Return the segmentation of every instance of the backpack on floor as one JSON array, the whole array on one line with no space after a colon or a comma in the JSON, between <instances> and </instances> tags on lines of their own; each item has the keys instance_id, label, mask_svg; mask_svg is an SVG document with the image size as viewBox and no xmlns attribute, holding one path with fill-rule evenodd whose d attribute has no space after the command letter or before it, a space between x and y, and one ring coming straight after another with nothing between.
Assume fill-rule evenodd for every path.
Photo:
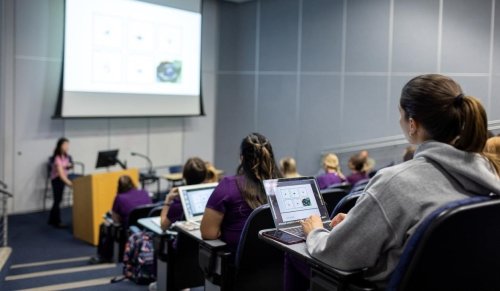
<instances>
[{"instance_id":1,"label":"backpack on floor","mask_svg":"<svg viewBox=\"0 0 500 291\"><path fill-rule=\"evenodd\" d=\"M126 243L123 260L124 267L123 268L123 275L128 279L133 281L138 284L148 284L156 280L156 270L154 254L153 235L151 232L146 232L142 231L131 235Z\"/></svg>"}]
</instances>

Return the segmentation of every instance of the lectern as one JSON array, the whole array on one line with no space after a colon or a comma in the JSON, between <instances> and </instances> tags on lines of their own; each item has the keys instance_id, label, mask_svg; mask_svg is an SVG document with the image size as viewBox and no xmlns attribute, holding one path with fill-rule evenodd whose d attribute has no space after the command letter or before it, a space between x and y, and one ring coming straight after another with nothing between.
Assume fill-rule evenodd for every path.
<instances>
[{"instance_id":1,"label":"lectern","mask_svg":"<svg viewBox=\"0 0 500 291\"><path fill-rule=\"evenodd\" d=\"M99 227L103 220L103 215L112 208L112 204L117 193L118 180L121 175L129 175L132 179L135 185L139 186L139 173L138 169L129 169L127 170L93 174L81 177L73 181L73 233L75 237L94 245L98 244Z\"/></svg>"}]
</instances>

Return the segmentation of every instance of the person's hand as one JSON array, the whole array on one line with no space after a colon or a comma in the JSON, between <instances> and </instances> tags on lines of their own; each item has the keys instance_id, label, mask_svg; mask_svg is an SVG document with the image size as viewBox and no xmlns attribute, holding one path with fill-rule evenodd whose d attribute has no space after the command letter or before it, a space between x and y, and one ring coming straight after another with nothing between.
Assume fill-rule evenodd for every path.
<instances>
[{"instance_id":1,"label":"person's hand","mask_svg":"<svg viewBox=\"0 0 500 291\"><path fill-rule=\"evenodd\" d=\"M338 213L332 220L330 224L330 225L332 228L339 224L346 218L347 214L343 213Z\"/></svg>"},{"instance_id":2,"label":"person's hand","mask_svg":"<svg viewBox=\"0 0 500 291\"><path fill-rule=\"evenodd\" d=\"M323 228L323 223L320 216L316 215L311 215L310 217L304 220L300 221L301 224L303 228L303 230L306 236L306 238L308 234L315 229L322 228Z\"/></svg>"},{"instance_id":3,"label":"person's hand","mask_svg":"<svg viewBox=\"0 0 500 291\"><path fill-rule=\"evenodd\" d=\"M165 199L165 203L171 203L175 198L179 196L179 193L178 188L173 188L166 197Z\"/></svg>"}]
</instances>

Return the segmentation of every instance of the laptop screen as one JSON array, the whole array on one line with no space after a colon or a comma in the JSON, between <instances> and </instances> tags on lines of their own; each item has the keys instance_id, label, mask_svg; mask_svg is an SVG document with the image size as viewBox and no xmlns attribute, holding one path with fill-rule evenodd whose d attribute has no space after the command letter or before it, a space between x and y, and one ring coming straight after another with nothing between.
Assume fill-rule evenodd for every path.
<instances>
[{"instance_id":1,"label":"laptop screen","mask_svg":"<svg viewBox=\"0 0 500 291\"><path fill-rule=\"evenodd\" d=\"M181 197L181 200L187 221L195 217L202 216L204 212L207 202L212 193L217 185L217 183L213 183L209 184L203 184L194 186L190 186L180 187L179 189Z\"/></svg>"},{"instance_id":2,"label":"laptop screen","mask_svg":"<svg viewBox=\"0 0 500 291\"><path fill-rule=\"evenodd\" d=\"M321 216L322 220L328 219L329 215L324 202L320 193L314 177L299 177L301 178L284 179L264 180L264 186L277 227L283 227L299 225L299 221L315 214Z\"/></svg>"}]
</instances>

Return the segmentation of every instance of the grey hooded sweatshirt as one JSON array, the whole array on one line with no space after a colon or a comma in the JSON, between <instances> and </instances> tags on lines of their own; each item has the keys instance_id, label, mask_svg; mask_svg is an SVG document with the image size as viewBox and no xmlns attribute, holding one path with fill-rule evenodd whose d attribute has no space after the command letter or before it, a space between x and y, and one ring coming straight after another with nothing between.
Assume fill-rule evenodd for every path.
<instances>
[{"instance_id":1,"label":"grey hooded sweatshirt","mask_svg":"<svg viewBox=\"0 0 500 291\"><path fill-rule=\"evenodd\" d=\"M418 147L413 160L379 171L367 186L364 192L343 222L338 225L330 232L324 229L316 229L309 234L306 242L308 252L315 258L335 268L349 270L368 268L367 279L384 288L402 253L409 236L413 233L421 220L441 206L449 202L464 199L473 195L490 195L490 193L500 194L500 181L490 163L481 155L458 150L452 146L429 140Z\"/></svg>"}]
</instances>

